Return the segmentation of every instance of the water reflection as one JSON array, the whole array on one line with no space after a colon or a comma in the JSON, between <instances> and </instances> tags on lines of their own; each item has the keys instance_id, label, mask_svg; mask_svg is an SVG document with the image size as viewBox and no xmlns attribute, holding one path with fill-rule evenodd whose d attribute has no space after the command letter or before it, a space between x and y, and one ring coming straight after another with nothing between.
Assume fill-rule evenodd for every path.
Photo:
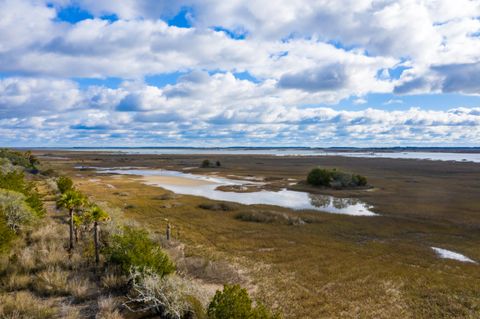
<instances>
[{"instance_id":1,"label":"water reflection","mask_svg":"<svg viewBox=\"0 0 480 319\"><path fill-rule=\"evenodd\" d=\"M353 215L376 215L370 211L371 207L365 203L358 199L354 198L340 198L332 196L316 194L308 194L311 205L318 208L326 210L333 213L343 213Z\"/></svg>"}]
</instances>

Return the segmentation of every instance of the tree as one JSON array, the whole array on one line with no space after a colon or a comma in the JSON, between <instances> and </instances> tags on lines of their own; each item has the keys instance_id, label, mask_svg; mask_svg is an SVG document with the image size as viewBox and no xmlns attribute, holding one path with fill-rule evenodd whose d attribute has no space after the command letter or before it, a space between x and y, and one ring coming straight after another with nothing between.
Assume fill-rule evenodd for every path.
<instances>
[{"instance_id":1,"label":"tree","mask_svg":"<svg viewBox=\"0 0 480 319\"><path fill-rule=\"evenodd\" d=\"M57 181L57 186L59 190L62 194L69 190L72 190L73 188L73 181L68 177L64 176L60 176Z\"/></svg>"},{"instance_id":2,"label":"tree","mask_svg":"<svg viewBox=\"0 0 480 319\"><path fill-rule=\"evenodd\" d=\"M76 214L74 214L73 219L74 224L74 228L75 242L78 243L78 231L81 225L83 224L85 220L84 216Z\"/></svg>"},{"instance_id":3,"label":"tree","mask_svg":"<svg viewBox=\"0 0 480 319\"><path fill-rule=\"evenodd\" d=\"M110 219L110 217L107 212L106 212L98 206L96 205L92 205L85 215L85 219L91 222L93 222L94 237L95 255L95 262L98 267L99 259L99 223Z\"/></svg>"},{"instance_id":4,"label":"tree","mask_svg":"<svg viewBox=\"0 0 480 319\"><path fill-rule=\"evenodd\" d=\"M307 182L312 185L317 186L330 186L331 178L332 180L332 174L330 170L318 168L313 168L309 173L307 177Z\"/></svg>"},{"instance_id":5,"label":"tree","mask_svg":"<svg viewBox=\"0 0 480 319\"><path fill-rule=\"evenodd\" d=\"M79 192L75 190L69 190L62 194L57 202L57 206L65 208L69 211L69 222L70 230L69 247L70 251L74 249L74 211L79 209L86 204L87 201L84 195Z\"/></svg>"}]
</instances>

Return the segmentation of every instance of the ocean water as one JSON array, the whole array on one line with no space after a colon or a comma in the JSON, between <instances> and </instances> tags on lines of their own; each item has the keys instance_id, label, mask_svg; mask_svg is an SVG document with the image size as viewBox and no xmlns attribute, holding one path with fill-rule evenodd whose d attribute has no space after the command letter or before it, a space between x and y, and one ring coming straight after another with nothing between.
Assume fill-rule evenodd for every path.
<instances>
[{"instance_id":1,"label":"ocean water","mask_svg":"<svg viewBox=\"0 0 480 319\"><path fill-rule=\"evenodd\" d=\"M351 151L347 152L342 152L330 150L309 148L68 148L64 150L110 152L122 154L150 154L167 155L171 154L188 155L192 154L195 155L259 155L285 156L338 156L368 158L416 159L423 160L467 162L480 163L480 152L476 153L472 152L468 153L456 152L439 152L417 151L389 151L369 152L361 151L355 152Z\"/></svg>"}]
</instances>

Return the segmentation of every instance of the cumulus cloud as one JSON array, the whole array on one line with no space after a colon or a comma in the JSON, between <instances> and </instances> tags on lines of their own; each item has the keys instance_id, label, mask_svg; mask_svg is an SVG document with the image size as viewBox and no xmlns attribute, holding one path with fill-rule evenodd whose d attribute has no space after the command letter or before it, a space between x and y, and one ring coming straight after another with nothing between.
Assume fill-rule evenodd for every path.
<instances>
[{"instance_id":1,"label":"cumulus cloud","mask_svg":"<svg viewBox=\"0 0 480 319\"><path fill-rule=\"evenodd\" d=\"M198 139L205 145L213 142L217 145L248 144L269 145L273 144L317 146L341 144L346 145L391 144L425 143L480 143L480 108L458 108L442 111L423 110L419 108L389 111L373 108L357 111L336 110L330 107L297 107L302 104L302 95L292 94L297 97L283 98L285 91L279 90L275 84L254 83L237 79L230 73L219 73L211 75L196 72L187 75L175 85L168 85L162 89L142 83L126 82L116 89L94 86L84 91L68 83L55 84L61 90L65 86L74 92L67 97L44 90L35 91L32 79L16 79L15 86L7 89L17 108L32 107L32 100L16 98L21 91L35 96L35 101L48 101L50 106L21 116L1 116L0 129L4 143L17 143L41 137L44 144L62 144L67 140L77 145L86 144L94 137L96 145L129 145L139 143L143 145L181 143L185 145L198 145ZM207 92L209 99L200 99L197 92ZM66 99L66 110L59 99ZM184 94L170 94L180 89ZM283 100L290 100L292 104L282 104ZM3 103L0 110L5 111Z\"/></svg>"}]
</instances>

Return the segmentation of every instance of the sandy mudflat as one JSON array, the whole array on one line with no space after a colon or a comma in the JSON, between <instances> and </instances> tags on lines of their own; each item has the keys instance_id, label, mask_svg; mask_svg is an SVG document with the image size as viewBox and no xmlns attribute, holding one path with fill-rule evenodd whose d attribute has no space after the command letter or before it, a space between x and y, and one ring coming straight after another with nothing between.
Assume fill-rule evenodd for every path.
<instances>
[{"instance_id":1,"label":"sandy mudflat","mask_svg":"<svg viewBox=\"0 0 480 319\"><path fill-rule=\"evenodd\" d=\"M209 181L182 177L172 176L144 176L139 178L147 184L164 184L175 186L197 186L213 184L215 183Z\"/></svg>"}]
</instances>

